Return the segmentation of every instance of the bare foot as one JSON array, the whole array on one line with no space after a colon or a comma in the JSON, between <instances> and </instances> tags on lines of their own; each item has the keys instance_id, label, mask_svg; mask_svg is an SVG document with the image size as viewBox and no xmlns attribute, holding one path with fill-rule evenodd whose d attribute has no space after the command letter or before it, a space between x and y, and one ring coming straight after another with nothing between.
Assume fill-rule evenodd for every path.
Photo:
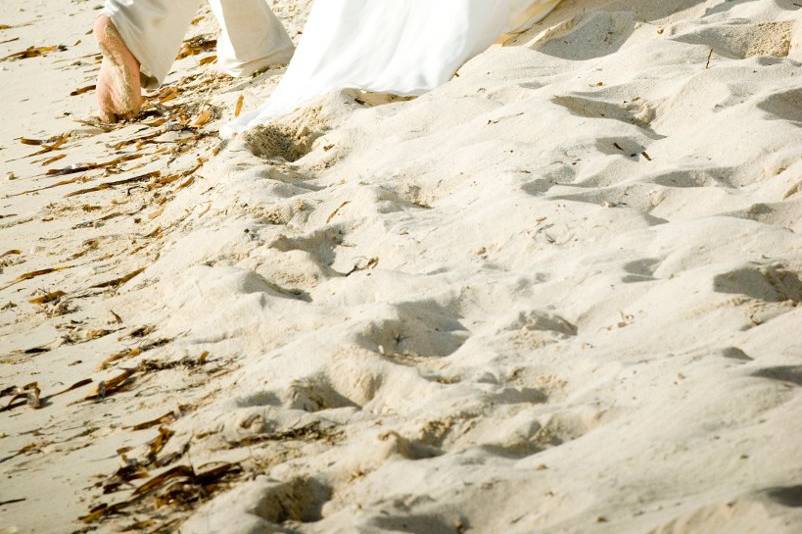
<instances>
[{"instance_id":1,"label":"bare foot","mask_svg":"<svg viewBox=\"0 0 802 534\"><path fill-rule=\"evenodd\" d=\"M135 116L142 106L139 63L126 46L115 26L107 16L100 16L94 26L94 33L103 55L103 60L98 78L96 92L101 121L112 122Z\"/></svg>"}]
</instances>

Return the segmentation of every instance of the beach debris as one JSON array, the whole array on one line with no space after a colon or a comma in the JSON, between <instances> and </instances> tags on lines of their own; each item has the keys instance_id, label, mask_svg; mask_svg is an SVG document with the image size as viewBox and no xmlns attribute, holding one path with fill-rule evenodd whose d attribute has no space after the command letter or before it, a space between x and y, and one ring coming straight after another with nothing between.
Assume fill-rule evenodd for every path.
<instances>
[{"instance_id":1,"label":"beach debris","mask_svg":"<svg viewBox=\"0 0 802 534\"><path fill-rule=\"evenodd\" d=\"M66 157L68 155L66 154L60 154L46 159L42 161L41 162L41 166L45 166L49 165Z\"/></svg>"},{"instance_id":2,"label":"beach debris","mask_svg":"<svg viewBox=\"0 0 802 534\"><path fill-rule=\"evenodd\" d=\"M80 388L93 382L92 378L87 378L78 381L74 383L70 386L62 390L52 394L46 396L41 400L48 400L55 397L62 395Z\"/></svg>"},{"instance_id":3,"label":"beach debris","mask_svg":"<svg viewBox=\"0 0 802 534\"><path fill-rule=\"evenodd\" d=\"M135 431L145 430L151 428L155 426L161 426L171 424L177 420L177 416L175 411L170 411L161 416L154 419L130 426L125 428Z\"/></svg>"},{"instance_id":4,"label":"beach debris","mask_svg":"<svg viewBox=\"0 0 802 534\"><path fill-rule=\"evenodd\" d=\"M98 521L102 518L109 516L120 514L122 510L132 503L125 501L120 503L110 504L112 505L104 503L92 508L89 513L79 518L83 523L93 523Z\"/></svg>"},{"instance_id":5,"label":"beach debris","mask_svg":"<svg viewBox=\"0 0 802 534\"><path fill-rule=\"evenodd\" d=\"M166 186L178 180L183 177L181 174L171 174L173 175L164 176L157 179L153 181L145 188L149 191Z\"/></svg>"},{"instance_id":6,"label":"beach debris","mask_svg":"<svg viewBox=\"0 0 802 534\"><path fill-rule=\"evenodd\" d=\"M371 270L378 266L379 262L379 257L373 257L368 259L364 259L355 264L353 268L345 276L349 276L357 272L368 270Z\"/></svg>"},{"instance_id":7,"label":"beach debris","mask_svg":"<svg viewBox=\"0 0 802 534\"><path fill-rule=\"evenodd\" d=\"M90 286L90 289L109 288L107 287L115 288L115 289L123 285L132 279L140 274L145 271L145 268L140 268L125 275L120 277L97 284Z\"/></svg>"},{"instance_id":8,"label":"beach debris","mask_svg":"<svg viewBox=\"0 0 802 534\"><path fill-rule=\"evenodd\" d=\"M197 55L203 52L214 50L217 46L217 39L203 35L199 35L184 41L183 45L178 54L177 59L183 59L187 57Z\"/></svg>"},{"instance_id":9,"label":"beach debris","mask_svg":"<svg viewBox=\"0 0 802 534\"><path fill-rule=\"evenodd\" d=\"M22 51L10 54L10 55L0 58L0 62L18 60L26 59L44 56L57 51L62 52L67 50L66 45L55 45L53 46L36 47L32 46Z\"/></svg>"},{"instance_id":10,"label":"beach debris","mask_svg":"<svg viewBox=\"0 0 802 534\"><path fill-rule=\"evenodd\" d=\"M211 55L200 59L199 64L201 66L215 63L217 60L217 56L215 55Z\"/></svg>"},{"instance_id":11,"label":"beach debris","mask_svg":"<svg viewBox=\"0 0 802 534\"><path fill-rule=\"evenodd\" d=\"M178 189L183 189L187 187L188 187L194 183L195 177L190 175L187 179L178 186Z\"/></svg>"},{"instance_id":12,"label":"beach debris","mask_svg":"<svg viewBox=\"0 0 802 534\"><path fill-rule=\"evenodd\" d=\"M161 171L153 171L148 173L147 173L130 178L107 182L104 182L98 185L88 188L82 189L69 193L64 197L71 197L96 192L102 191L123 185L126 185L146 181L150 179L161 175Z\"/></svg>"},{"instance_id":13,"label":"beach debris","mask_svg":"<svg viewBox=\"0 0 802 534\"><path fill-rule=\"evenodd\" d=\"M15 400L24 399L29 406L34 409L40 409L42 406L42 401L40 397L41 392L37 382L33 382L20 387L14 386L6 388L0 392L0 398L7 396L11 396L11 398L5 406L0 409L0 411L7 411L15 407Z\"/></svg>"},{"instance_id":14,"label":"beach debris","mask_svg":"<svg viewBox=\"0 0 802 534\"><path fill-rule=\"evenodd\" d=\"M25 138L24 137L19 139L20 143L31 146L39 146L45 143L47 141L33 139Z\"/></svg>"},{"instance_id":15,"label":"beach debris","mask_svg":"<svg viewBox=\"0 0 802 534\"><path fill-rule=\"evenodd\" d=\"M50 303L58 300L67 294L63 291L55 291L53 292L49 292L37 297L35 297L29 300L29 303L33 304L42 305Z\"/></svg>"},{"instance_id":16,"label":"beach debris","mask_svg":"<svg viewBox=\"0 0 802 534\"><path fill-rule=\"evenodd\" d=\"M181 465L173 467L153 477L134 490L130 499L112 504L104 503L94 507L85 515L79 519L85 523L95 523L109 516L123 514L125 509L147 496L154 496L154 504L157 508L169 505L178 505L185 506L189 504L210 498L213 494L222 489L237 475L243 471L239 463L219 463L218 465L206 464L197 470L189 465ZM135 469L134 474L140 474Z\"/></svg>"},{"instance_id":17,"label":"beach debris","mask_svg":"<svg viewBox=\"0 0 802 534\"><path fill-rule=\"evenodd\" d=\"M156 98L157 98L160 104L163 104L178 97L180 94L178 88L173 86L163 88L158 94Z\"/></svg>"},{"instance_id":18,"label":"beach debris","mask_svg":"<svg viewBox=\"0 0 802 534\"><path fill-rule=\"evenodd\" d=\"M85 86L74 90L70 93L70 96L78 96L95 90L96 89L96 85L94 84L92 85Z\"/></svg>"},{"instance_id":19,"label":"beach debris","mask_svg":"<svg viewBox=\"0 0 802 534\"><path fill-rule=\"evenodd\" d=\"M9 198L23 195L28 194L35 193L50 189L83 181L85 180L85 177L76 177L71 179L60 181L56 183L41 187L33 189L23 191L12 195L8 195Z\"/></svg>"},{"instance_id":20,"label":"beach debris","mask_svg":"<svg viewBox=\"0 0 802 534\"><path fill-rule=\"evenodd\" d=\"M141 158L143 154L127 154L107 161L96 163L87 163L77 164L62 168L56 169L51 169L46 172L46 176L60 176L90 171L103 168L107 169L111 167L115 167L121 163L123 163Z\"/></svg>"},{"instance_id":21,"label":"beach debris","mask_svg":"<svg viewBox=\"0 0 802 534\"><path fill-rule=\"evenodd\" d=\"M36 152L29 154L26 158L34 157L40 155L59 149L69 140L71 134L65 133L46 140L42 140L26 138L20 138L19 140L22 144L30 146L41 146L42 148Z\"/></svg>"},{"instance_id":22,"label":"beach debris","mask_svg":"<svg viewBox=\"0 0 802 534\"><path fill-rule=\"evenodd\" d=\"M787 191L785 192L783 196L783 200L785 200L795 195L801 191L802 191L802 181L800 181L793 186Z\"/></svg>"},{"instance_id":23,"label":"beach debris","mask_svg":"<svg viewBox=\"0 0 802 534\"><path fill-rule=\"evenodd\" d=\"M103 360L98 367L99 370L103 370L108 368L114 363L120 360L127 358L135 357L139 355L143 352L142 349L137 347L137 348L126 349L115 353Z\"/></svg>"},{"instance_id":24,"label":"beach debris","mask_svg":"<svg viewBox=\"0 0 802 534\"><path fill-rule=\"evenodd\" d=\"M6 289L24 281L30 280L42 276L72 268L74 266L68 265L55 267L42 269L24 273L20 275L12 281L1 288L0 290Z\"/></svg>"},{"instance_id":25,"label":"beach debris","mask_svg":"<svg viewBox=\"0 0 802 534\"><path fill-rule=\"evenodd\" d=\"M141 338L146 336L156 331L157 327L154 325L144 325L134 329L126 335L120 337L118 340L122 341L123 339L130 338Z\"/></svg>"},{"instance_id":26,"label":"beach debris","mask_svg":"<svg viewBox=\"0 0 802 534\"><path fill-rule=\"evenodd\" d=\"M235 117L239 117L243 109L245 99L244 95L240 95L237 100L237 101L235 105L234 115Z\"/></svg>"},{"instance_id":27,"label":"beach debris","mask_svg":"<svg viewBox=\"0 0 802 534\"><path fill-rule=\"evenodd\" d=\"M108 123L101 121L99 118L94 117L87 119L73 119L78 123L101 131L95 133L108 133L126 126L125 121L114 123Z\"/></svg>"},{"instance_id":28,"label":"beach debris","mask_svg":"<svg viewBox=\"0 0 802 534\"><path fill-rule=\"evenodd\" d=\"M163 116L159 116L157 117L152 117L142 121L144 125L155 128L164 125L168 120L168 118ZM158 134L161 135L161 133Z\"/></svg>"},{"instance_id":29,"label":"beach debris","mask_svg":"<svg viewBox=\"0 0 802 534\"><path fill-rule=\"evenodd\" d=\"M13 386L0 391L0 398L7 396L13 396L4 407L0 408L0 412L11 410L19 406L26 404L34 409L40 409L45 406L46 401L92 383L92 379L83 379L56 393L45 396L41 396L41 391L36 381L21 387ZM25 402L15 402L24 399Z\"/></svg>"},{"instance_id":30,"label":"beach debris","mask_svg":"<svg viewBox=\"0 0 802 534\"><path fill-rule=\"evenodd\" d=\"M148 442L148 459L153 462L155 462L158 455L164 448L167 443L175 433L175 432L166 426L160 426L158 430L159 434L152 440Z\"/></svg>"},{"instance_id":31,"label":"beach debris","mask_svg":"<svg viewBox=\"0 0 802 534\"><path fill-rule=\"evenodd\" d=\"M172 479L177 479L182 480L186 484L204 487L214 484L226 476L240 472L242 467L237 463L224 463L215 467L197 473L192 466L184 465L175 466L161 474L154 477L144 484L140 486L134 491L134 495L147 495L164 486Z\"/></svg>"},{"instance_id":32,"label":"beach debris","mask_svg":"<svg viewBox=\"0 0 802 534\"><path fill-rule=\"evenodd\" d=\"M340 211L340 210L352 202L350 201L345 201L337 207L329 216L327 219L326 224L329 224L336 216Z\"/></svg>"},{"instance_id":33,"label":"beach debris","mask_svg":"<svg viewBox=\"0 0 802 534\"><path fill-rule=\"evenodd\" d=\"M113 354L105 359L99 366L98 369L101 370L108 368L114 363L120 360L138 356L145 352L155 349L170 343L173 340L169 338L161 338L137 347L123 350Z\"/></svg>"},{"instance_id":34,"label":"beach debris","mask_svg":"<svg viewBox=\"0 0 802 534\"><path fill-rule=\"evenodd\" d=\"M84 397L85 401L89 400L100 401L112 395L126 390L133 383L132 376L136 373L137 369L124 369L123 372L107 380L99 382L94 392Z\"/></svg>"},{"instance_id":35,"label":"beach debris","mask_svg":"<svg viewBox=\"0 0 802 534\"><path fill-rule=\"evenodd\" d=\"M36 346L38 347L33 347L22 351L22 354L28 355L32 355L41 354L47 352L51 350L49 347L43 346Z\"/></svg>"},{"instance_id":36,"label":"beach debris","mask_svg":"<svg viewBox=\"0 0 802 534\"><path fill-rule=\"evenodd\" d=\"M123 455L123 459L127 463L116 471L102 483L103 493L106 494L117 492L123 485L133 486L132 481L147 478L149 474L148 470L138 462L129 460Z\"/></svg>"},{"instance_id":37,"label":"beach debris","mask_svg":"<svg viewBox=\"0 0 802 534\"><path fill-rule=\"evenodd\" d=\"M195 128L200 128L204 126L214 118L214 114L212 110L206 107L194 118L190 124L190 127Z\"/></svg>"}]
</instances>

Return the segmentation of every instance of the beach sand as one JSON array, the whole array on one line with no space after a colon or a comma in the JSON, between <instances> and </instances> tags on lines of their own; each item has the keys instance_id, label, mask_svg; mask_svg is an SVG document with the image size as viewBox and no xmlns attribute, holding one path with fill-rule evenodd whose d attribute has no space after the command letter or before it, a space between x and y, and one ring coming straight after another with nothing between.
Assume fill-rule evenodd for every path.
<instances>
[{"instance_id":1,"label":"beach sand","mask_svg":"<svg viewBox=\"0 0 802 534\"><path fill-rule=\"evenodd\" d=\"M0 183L0 532L142 531L223 532L617 533L628 532L799 532L802 528L802 15L792 0L566 0L552 15L467 63L451 83L409 102L348 91L327 96L271 126L224 144L216 132L241 106L252 110L269 95L283 71L278 67L241 81L213 73L214 20L203 7L176 69L137 122L104 129L92 120L97 51L88 33L100 2L10 1L0 4L0 58L40 46L0 62ZM297 40L311 1L271 1Z\"/></svg>"}]
</instances>

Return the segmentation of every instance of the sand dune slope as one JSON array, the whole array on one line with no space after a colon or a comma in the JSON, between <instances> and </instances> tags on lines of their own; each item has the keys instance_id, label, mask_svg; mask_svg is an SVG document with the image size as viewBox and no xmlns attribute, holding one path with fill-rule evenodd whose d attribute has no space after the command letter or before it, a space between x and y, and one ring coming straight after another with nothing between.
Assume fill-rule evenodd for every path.
<instances>
[{"instance_id":1,"label":"sand dune slope","mask_svg":"<svg viewBox=\"0 0 802 534\"><path fill-rule=\"evenodd\" d=\"M190 464L197 473L225 461L243 471L181 508L156 489L98 524L107 530L148 519L150 527L166 522L188 532L790 532L802 530L802 191L802 71L797 8L791 1L643 0L638 2L566 1L551 17L471 61L450 84L415 100L371 106L359 95L340 93L230 144L204 167L202 185L182 189L160 217L176 221L157 256L117 297L115 310L133 323L159 324L158 336L173 340L158 361L186 368L194 403L169 422L169 437L149 475ZM142 417L179 404L183 395L164 377L135 402ZM199 353L223 371L203 379L185 358ZM96 493L103 502L121 502L130 495Z\"/></svg>"}]
</instances>

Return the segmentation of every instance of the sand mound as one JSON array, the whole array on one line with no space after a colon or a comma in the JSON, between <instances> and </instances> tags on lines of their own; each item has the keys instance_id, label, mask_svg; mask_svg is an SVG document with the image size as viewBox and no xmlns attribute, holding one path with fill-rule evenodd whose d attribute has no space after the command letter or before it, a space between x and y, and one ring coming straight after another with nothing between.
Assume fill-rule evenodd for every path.
<instances>
[{"instance_id":1,"label":"sand mound","mask_svg":"<svg viewBox=\"0 0 802 534\"><path fill-rule=\"evenodd\" d=\"M193 466L174 486L158 487L123 510L188 532L798 532L802 526L799 489L802 453L802 344L802 203L799 64L794 58L797 9L787 1L649 0L640 2L567 0L550 18L468 63L451 83L413 101L363 100L341 93L233 142L204 167L202 185L182 189L160 217L177 223L157 256L124 292L116 311L131 321L159 325L158 335L173 339L159 360L173 375L116 397L138 411L162 412L166 403L179 405L167 444L147 464L151 477L179 465ZM131 523L109 515L104 529ZM102 495L102 502L119 502L125 494ZM202 364L186 357L206 353Z\"/></svg>"}]
</instances>

